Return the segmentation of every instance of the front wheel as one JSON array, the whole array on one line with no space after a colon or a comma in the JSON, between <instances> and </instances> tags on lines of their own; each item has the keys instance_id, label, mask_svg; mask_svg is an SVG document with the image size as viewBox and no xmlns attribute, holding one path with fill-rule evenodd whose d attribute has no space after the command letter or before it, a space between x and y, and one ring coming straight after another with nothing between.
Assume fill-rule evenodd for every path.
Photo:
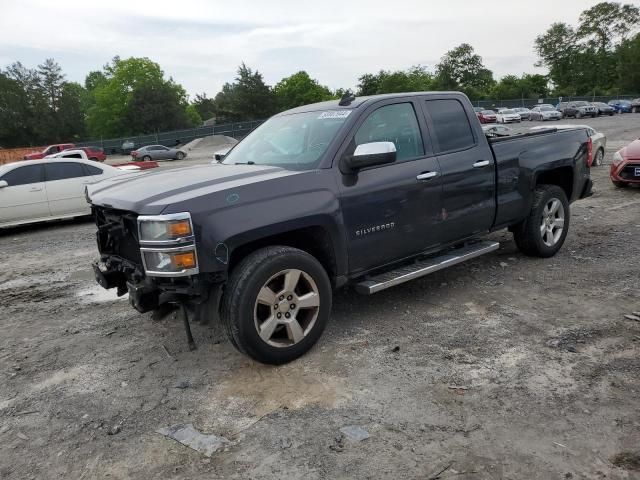
<instances>
[{"instance_id":1,"label":"front wheel","mask_svg":"<svg viewBox=\"0 0 640 480\"><path fill-rule=\"evenodd\" d=\"M142 160L145 161L150 161L151 159L151 157L147 155L146 155L142 157Z\"/></svg>"},{"instance_id":2,"label":"front wheel","mask_svg":"<svg viewBox=\"0 0 640 480\"><path fill-rule=\"evenodd\" d=\"M184 159L185 156L183 152L177 152L176 157L177 160L180 160Z\"/></svg>"},{"instance_id":3,"label":"front wheel","mask_svg":"<svg viewBox=\"0 0 640 480\"><path fill-rule=\"evenodd\" d=\"M517 246L526 255L546 258L555 255L563 245L569 228L570 210L566 195L563 189L555 185L540 185L535 189L533 204L529 216L520 224L513 229L514 239Z\"/></svg>"},{"instance_id":4,"label":"front wheel","mask_svg":"<svg viewBox=\"0 0 640 480\"><path fill-rule=\"evenodd\" d=\"M221 307L221 318L232 344L242 352L262 363L278 365L292 361L307 352L318 340L328 321L332 303L331 285L326 271L315 258L302 250L283 246L271 246L256 251L240 262L233 270L225 290Z\"/></svg>"}]
</instances>

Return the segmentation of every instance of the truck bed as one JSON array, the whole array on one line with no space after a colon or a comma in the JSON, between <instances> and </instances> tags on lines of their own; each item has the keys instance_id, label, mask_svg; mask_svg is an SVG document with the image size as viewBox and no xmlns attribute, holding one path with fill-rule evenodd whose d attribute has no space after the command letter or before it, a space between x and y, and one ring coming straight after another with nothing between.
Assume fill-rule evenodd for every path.
<instances>
[{"instance_id":1,"label":"truck bed","mask_svg":"<svg viewBox=\"0 0 640 480\"><path fill-rule=\"evenodd\" d=\"M535 186L537 178L547 170L558 169L553 175L565 175L561 180L570 203L585 195L586 182L589 182L587 159L589 138L585 129L562 130L549 129L505 137L487 138L495 159L496 185L496 214L494 222L494 229L501 228L518 222L531 207L532 197L531 193Z\"/></svg>"}]
</instances>

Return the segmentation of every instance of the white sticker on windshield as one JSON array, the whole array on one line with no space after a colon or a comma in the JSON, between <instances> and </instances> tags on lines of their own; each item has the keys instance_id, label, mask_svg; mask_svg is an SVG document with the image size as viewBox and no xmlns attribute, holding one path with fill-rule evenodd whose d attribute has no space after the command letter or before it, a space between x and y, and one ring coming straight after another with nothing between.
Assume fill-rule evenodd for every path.
<instances>
[{"instance_id":1,"label":"white sticker on windshield","mask_svg":"<svg viewBox=\"0 0 640 480\"><path fill-rule=\"evenodd\" d=\"M351 112L351 110L335 110L331 111L325 111L321 113L318 117L318 119L340 118L344 118L348 117Z\"/></svg>"}]
</instances>

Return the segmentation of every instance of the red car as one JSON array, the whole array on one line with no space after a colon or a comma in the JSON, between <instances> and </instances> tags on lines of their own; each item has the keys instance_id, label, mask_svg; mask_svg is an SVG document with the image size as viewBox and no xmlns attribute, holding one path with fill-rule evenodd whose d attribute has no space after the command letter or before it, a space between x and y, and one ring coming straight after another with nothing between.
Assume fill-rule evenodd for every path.
<instances>
[{"instance_id":1,"label":"red car","mask_svg":"<svg viewBox=\"0 0 640 480\"><path fill-rule=\"evenodd\" d=\"M621 188L633 184L640 185L640 139L634 141L614 154L610 172L610 177L614 185Z\"/></svg>"},{"instance_id":2,"label":"red car","mask_svg":"<svg viewBox=\"0 0 640 480\"><path fill-rule=\"evenodd\" d=\"M102 148L94 146L88 146L86 147L77 147L77 149L84 151L89 159L95 161L104 162L106 159L106 155Z\"/></svg>"},{"instance_id":3,"label":"red car","mask_svg":"<svg viewBox=\"0 0 640 480\"><path fill-rule=\"evenodd\" d=\"M479 112L477 112L477 116L481 124L494 123L498 122L497 121L496 113L494 111L490 110L483 110Z\"/></svg>"},{"instance_id":4,"label":"red car","mask_svg":"<svg viewBox=\"0 0 640 480\"><path fill-rule=\"evenodd\" d=\"M41 159L48 155L54 154L64 150L75 148L75 145L71 143L67 143L65 144L57 144L51 145L47 147L41 152L35 152L28 154L23 157L24 160L32 160Z\"/></svg>"}]
</instances>

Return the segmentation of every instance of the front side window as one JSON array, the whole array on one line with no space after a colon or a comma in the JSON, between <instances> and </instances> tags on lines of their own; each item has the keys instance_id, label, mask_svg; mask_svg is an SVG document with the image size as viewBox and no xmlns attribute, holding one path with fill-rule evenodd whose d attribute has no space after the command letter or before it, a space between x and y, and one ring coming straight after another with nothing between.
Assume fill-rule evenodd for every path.
<instances>
[{"instance_id":1,"label":"front side window","mask_svg":"<svg viewBox=\"0 0 640 480\"><path fill-rule=\"evenodd\" d=\"M443 152L466 149L475 145L474 135L466 113L463 106L458 100L452 99L444 99L442 100L430 100L426 102L427 108L433 122L434 133L438 143L439 148L439 152Z\"/></svg>"},{"instance_id":2,"label":"front side window","mask_svg":"<svg viewBox=\"0 0 640 480\"><path fill-rule=\"evenodd\" d=\"M229 152L222 163L227 164L249 164L277 166L294 170L309 170L317 168L323 155L338 133L352 110L338 110L316 111L291 114L273 117L262 124L252 132Z\"/></svg>"},{"instance_id":3,"label":"front side window","mask_svg":"<svg viewBox=\"0 0 640 480\"><path fill-rule=\"evenodd\" d=\"M356 146L364 143L388 141L394 143L396 150L396 162L402 162L424 156L424 147L417 118L412 103L400 103L381 107L371 113L358 130L354 138Z\"/></svg>"},{"instance_id":4,"label":"front side window","mask_svg":"<svg viewBox=\"0 0 640 480\"><path fill-rule=\"evenodd\" d=\"M56 162L54 163L49 163L45 165L45 177L47 182L53 181L62 180L86 176L84 169L82 164L73 162Z\"/></svg>"},{"instance_id":5,"label":"front side window","mask_svg":"<svg viewBox=\"0 0 640 480\"><path fill-rule=\"evenodd\" d=\"M43 182L43 174L42 165L31 165L29 166L19 167L12 170L5 174L0 180L6 181L9 187Z\"/></svg>"}]
</instances>

